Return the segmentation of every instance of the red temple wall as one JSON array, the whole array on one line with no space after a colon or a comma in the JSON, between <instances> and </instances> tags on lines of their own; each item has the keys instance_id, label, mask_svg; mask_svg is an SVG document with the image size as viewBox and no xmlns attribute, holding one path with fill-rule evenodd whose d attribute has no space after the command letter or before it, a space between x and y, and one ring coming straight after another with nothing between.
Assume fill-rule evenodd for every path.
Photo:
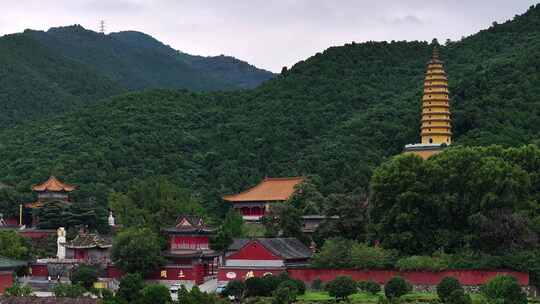
<instances>
[{"instance_id":1,"label":"red temple wall","mask_svg":"<svg viewBox=\"0 0 540 304\"><path fill-rule=\"evenodd\" d=\"M227 260L235 259L240 260L281 260L283 259L277 256L272 253L259 243L255 241L252 241L235 253L227 257Z\"/></svg>"},{"instance_id":2,"label":"red temple wall","mask_svg":"<svg viewBox=\"0 0 540 304\"><path fill-rule=\"evenodd\" d=\"M170 237L170 248L208 248L209 246L209 237L207 236L179 236L175 235Z\"/></svg>"},{"instance_id":3,"label":"red temple wall","mask_svg":"<svg viewBox=\"0 0 540 304\"><path fill-rule=\"evenodd\" d=\"M449 276L454 277L459 280L461 284L472 286L485 284L490 279L497 275L506 274L514 276L522 286L529 285L529 277L528 273L506 270L448 270L439 272L417 271L412 271L402 272L390 270L376 270L370 271L339 269L313 269L307 268L305 269L288 269L288 272L292 278L301 280L307 283L311 282L317 278L324 282L332 280L336 277L342 275L349 276L358 281L363 280L371 280L383 284L395 276L401 276L414 285L436 285L445 277Z\"/></svg>"},{"instance_id":4,"label":"red temple wall","mask_svg":"<svg viewBox=\"0 0 540 304\"><path fill-rule=\"evenodd\" d=\"M45 264L33 264L29 267L31 267L31 272L32 276L41 277L48 277L49 274L48 273L47 265Z\"/></svg>"},{"instance_id":5,"label":"red temple wall","mask_svg":"<svg viewBox=\"0 0 540 304\"><path fill-rule=\"evenodd\" d=\"M50 231L44 231L34 230L28 231L20 230L16 232L21 236L33 239L39 239L44 238L50 235L55 235L56 233L54 230Z\"/></svg>"},{"instance_id":6,"label":"red temple wall","mask_svg":"<svg viewBox=\"0 0 540 304\"><path fill-rule=\"evenodd\" d=\"M284 269L268 268L259 268L255 269L243 268L239 268L233 267L235 268L220 267L218 273L218 281L223 282L223 281L238 280L245 280L247 273L251 271L255 277L262 277L266 274L271 273L274 275L278 275L284 271Z\"/></svg>"},{"instance_id":7,"label":"red temple wall","mask_svg":"<svg viewBox=\"0 0 540 304\"><path fill-rule=\"evenodd\" d=\"M13 273L9 271L0 271L0 294L4 293L5 290L13 285Z\"/></svg>"}]
</instances>

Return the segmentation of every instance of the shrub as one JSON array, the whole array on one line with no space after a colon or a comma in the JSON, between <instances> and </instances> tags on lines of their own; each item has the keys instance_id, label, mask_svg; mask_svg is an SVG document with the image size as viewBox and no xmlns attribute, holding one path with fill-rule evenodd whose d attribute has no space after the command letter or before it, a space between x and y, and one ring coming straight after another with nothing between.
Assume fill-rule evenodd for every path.
<instances>
[{"instance_id":1,"label":"shrub","mask_svg":"<svg viewBox=\"0 0 540 304\"><path fill-rule=\"evenodd\" d=\"M340 238L332 238L325 241L320 251L313 256L312 261L312 266L320 268L349 268L352 266L351 257L350 255L353 241Z\"/></svg>"},{"instance_id":2,"label":"shrub","mask_svg":"<svg viewBox=\"0 0 540 304\"><path fill-rule=\"evenodd\" d=\"M6 288L5 292L5 296L10 297L28 297L32 295L32 291L31 287L26 285L22 285L18 283L15 283L14 285L8 288Z\"/></svg>"},{"instance_id":3,"label":"shrub","mask_svg":"<svg viewBox=\"0 0 540 304\"><path fill-rule=\"evenodd\" d=\"M252 277L245 280L246 292L246 296L251 297L266 296L267 294L267 290L265 282L262 278L256 277Z\"/></svg>"},{"instance_id":4,"label":"shrub","mask_svg":"<svg viewBox=\"0 0 540 304\"><path fill-rule=\"evenodd\" d=\"M390 268L392 265L393 256L394 256L393 252L386 250L381 247L371 247L365 244L361 243L355 243L351 249L351 263L354 268L361 269L377 269Z\"/></svg>"},{"instance_id":5,"label":"shrub","mask_svg":"<svg viewBox=\"0 0 540 304\"><path fill-rule=\"evenodd\" d=\"M328 291L329 295L339 300L346 299L350 295L355 293L357 288L356 284L350 277L346 276L338 276L333 280L327 283L324 290Z\"/></svg>"},{"instance_id":6,"label":"shrub","mask_svg":"<svg viewBox=\"0 0 540 304\"><path fill-rule=\"evenodd\" d=\"M260 295L261 296L269 296L271 295L273 291L275 291L281 282L288 280L288 275L287 278L271 275L270 274L262 277L262 281L263 283L264 289Z\"/></svg>"},{"instance_id":7,"label":"shrub","mask_svg":"<svg viewBox=\"0 0 540 304\"><path fill-rule=\"evenodd\" d=\"M172 300L169 289L167 286L160 284L150 284L143 289L141 293L141 298L139 303L144 304L167 304L172 303Z\"/></svg>"},{"instance_id":8,"label":"shrub","mask_svg":"<svg viewBox=\"0 0 540 304\"><path fill-rule=\"evenodd\" d=\"M275 304L289 304L293 303L296 299L297 295L297 291L295 285L292 281L286 281L281 283L277 289L273 292L273 299L272 303Z\"/></svg>"},{"instance_id":9,"label":"shrub","mask_svg":"<svg viewBox=\"0 0 540 304\"><path fill-rule=\"evenodd\" d=\"M55 286L53 290L55 297L68 298L78 298L82 297L85 293L86 291L84 287L80 285L66 284L64 284L60 283Z\"/></svg>"},{"instance_id":10,"label":"shrub","mask_svg":"<svg viewBox=\"0 0 540 304\"><path fill-rule=\"evenodd\" d=\"M520 304L527 304L527 299L526 295L522 290L517 280L513 276L505 275L499 275L489 281L484 285L480 289L481 293L487 298L489 302L497 303Z\"/></svg>"},{"instance_id":11,"label":"shrub","mask_svg":"<svg viewBox=\"0 0 540 304\"><path fill-rule=\"evenodd\" d=\"M456 290L463 290L463 289L460 283L456 278L452 277L445 277L437 286L436 290L439 298L442 302L447 303L449 299L451 293Z\"/></svg>"},{"instance_id":12,"label":"shrub","mask_svg":"<svg viewBox=\"0 0 540 304\"><path fill-rule=\"evenodd\" d=\"M127 274L122 277L120 281L119 288L116 295L127 302L130 303L138 299L139 299L141 292L145 285L142 276L139 274Z\"/></svg>"},{"instance_id":13,"label":"shrub","mask_svg":"<svg viewBox=\"0 0 540 304\"><path fill-rule=\"evenodd\" d=\"M357 286L360 291L366 292L372 294L377 294L381 289L380 285L375 282L371 281L359 281L358 283L357 281Z\"/></svg>"},{"instance_id":14,"label":"shrub","mask_svg":"<svg viewBox=\"0 0 540 304\"><path fill-rule=\"evenodd\" d=\"M407 281L400 277L394 277L391 279L385 284L384 289L385 295L388 299L392 300L408 293L412 290L412 287Z\"/></svg>"},{"instance_id":15,"label":"shrub","mask_svg":"<svg viewBox=\"0 0 540 304\"><path fill-rule=\"evenodd\" d=\"M311 289L316 290L322 290L323 288L323 284L320 278L316 278L316 280L315 278L311 284Z\"/></svg>"},{"instance_id":16,"label":"shrub","mask_svg":"<svg viewBox=\"0 0 540 304\"><path fill-rule=\"evenodd\" d=\"M224 289L222 294L226 296L231 296L235 298L236 299L242 299L246 290L246 285L243 281L239 280L233 280L228 282Z\"/></svg>"},{"instance_id":17,"label":"shrub","mask_svg":"<svg viewBox=\"0 0 540 304\"><path fill-rule=\"evenodd\" d=\"M448 261L445 259L440 257L420 256L412 256L400 259L396 263L396 268L402 271L423 270L435 271L439 271L444 270L448 268Z\"/></svg>"},{"instance_id":18,"label":"shrub","mask_svg":"<svg viewBox=\"0 0 540 304\"><path fill-rule=\"evenodd\" d=\"M461 287L460 289L456 289L451 292L447 298L445 303L450 304L472 304L472 300L470 296L467 293L466 295L464 291Z\"/></svg>"},{"instance_id":19,"label":"shrub","mask_svg":"<svg viewBox=\"0 0 540 304\"><path fill-rule=\"evenodd\" d=\"M75 268L71 274L71 280L72 284L78 284L82 286L88 290L93 287L93 285L98 279L98 273L97 268L86 265L81 265Z\"/></svg>"},{"instance_id":20,"label":"shrub","mask_svg":"<svg viewBox=\"0 0 540 304\"><path fill-rule=\"evenodd\" d=\"M298 295L302 295L305 294L306 290L306 286L304 282L300 280L292 279L288 281L292 282L294 284L298 293Z\"/></svg>"}]
</instances>

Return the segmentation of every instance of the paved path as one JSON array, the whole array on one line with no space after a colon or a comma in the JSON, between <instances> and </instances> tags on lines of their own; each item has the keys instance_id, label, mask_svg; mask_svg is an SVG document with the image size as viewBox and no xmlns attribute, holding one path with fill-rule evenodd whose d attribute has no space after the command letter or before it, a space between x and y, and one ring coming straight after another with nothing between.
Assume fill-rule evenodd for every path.
<instances>
[{"instance_id":1,"label":"paved path","mask_svg":"<svg viewBox=\"0 0 540 304\"><path fill-rule=\"evenodd\" d=\"M217 278L207 281L198 287L203 292L211 293L216 291L217 287Z\"/></svg>"}]
</instances>

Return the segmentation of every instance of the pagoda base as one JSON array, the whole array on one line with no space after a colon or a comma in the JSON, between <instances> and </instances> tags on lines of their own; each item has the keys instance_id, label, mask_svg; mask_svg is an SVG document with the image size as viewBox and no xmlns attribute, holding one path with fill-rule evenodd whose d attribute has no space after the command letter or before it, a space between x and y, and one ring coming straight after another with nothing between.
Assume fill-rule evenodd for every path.
<instances>
[{"instance_id":1,"label":"pagoda base","mask_svg":"<svg viewBox=\"0 0 540 304\"><path fill-rule=\"evenodd\" d=\"M447 147L447 145L445 144L422 144L418 143L420 144L410 144L406 145L404 149L404 153L412 153L417 155L424 159L426 159L434 155L439 153Z\"/></svg>"}]
</instances>

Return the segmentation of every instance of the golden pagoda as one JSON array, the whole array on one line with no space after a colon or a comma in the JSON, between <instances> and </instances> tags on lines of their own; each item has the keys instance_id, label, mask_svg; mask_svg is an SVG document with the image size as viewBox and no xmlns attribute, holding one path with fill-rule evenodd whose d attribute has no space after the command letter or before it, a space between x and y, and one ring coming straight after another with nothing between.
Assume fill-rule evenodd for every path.
<instances>
[{"instance_id":1,"label":"golden pagoda","mask_svg":"<svg viewBox=\"0 0 540 304\"><path fill-rule=\"evenodd\" d=\"M443 62L439 58L439 51L436 45L433 50L432 59L428 62L426 75L424 83L424 88L422 102L421 127L420 134L422 143L405 145L405 152L415 153L425 159L434 154L438 153L447 146L451 144L451 118L448 85L448 79L444 69Z\"/></svg>"}]
</instances>

